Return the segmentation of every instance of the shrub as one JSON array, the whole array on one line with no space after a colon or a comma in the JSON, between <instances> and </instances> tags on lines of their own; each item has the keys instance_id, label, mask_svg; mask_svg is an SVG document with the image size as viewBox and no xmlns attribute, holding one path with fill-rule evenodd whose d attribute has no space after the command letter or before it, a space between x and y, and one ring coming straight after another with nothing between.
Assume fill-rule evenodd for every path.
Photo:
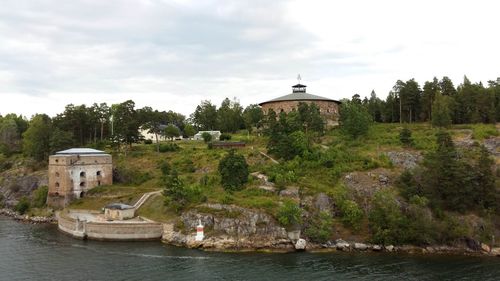
<instances>
[{"instance_id":1,"label":"shrub","mask_svg":"<svg viewBox=\"0 0 500 281\"><path fill-rule=\"evenodd\" d=\"M411 130L405 127L405 128L402 129L399 136L400 140L400 141L403 145L404 146L408 147L412 146L413 143L412 134Z\"/></svg>"},{"instance_id":2,"label":"shrub","mask_svg":"<svg viewBox=\"0 0 500 281\"><path fill-rule=\"evenodd\" d=\"M285 201L283 205L280 208L277 213L277 219L280 224L284 226L290 226L294 225L299 224L301 223L302 219L301 220L302 211L299 206L295 203L291 201Z\"/></svg>"},{"instance_id":3,"label":"shrub","mask_svg":"<svg viewBox=\"0 0 500 281\"><path fill-rule=\"evenodd\" d=\"M44 186L40 187L33 192L32 205L33 207L37 208L41 208L45 206L46 204L47 199L48 187L47 186Z\"/></svg>"},{"instance_id":4,"label":"shrub","mask_svg":"<svg viewBox=\"0 0 500 281\"><path fill-rule=\"evenodd\" d=\"M237 154L234 150L230 150L228 154L220 160L218 168L219 172L221 176L221 183L223 187L227 190L238 190L242 189L243 185L248 181L249 172L248 171L248 165L243 155Z\"/></svg>"},{"instance_id":5,"label":"shrub","mask_svg":"<svg viewBox=\"0 0 500 281\"><path fill-rule=\"evenodd\" d=\"M30 208L30 203L27 197L23 196L15 206L14 209L16 211L22 215L26 213Z\"/></svg>"},{"instance_id":6,"label":"shrub","mask_svg":"<svg viewBox=\"0 0 500 281\"><path fill-rule=\"evenodd\" d=\"M212 141L212 135L210 133L206 132L203 132L205 133L201 133L203 134L201 135L205 143L210 143L208 142Z\"/></svg>"},{"instance_id":7,"label":"shrub","mask_svg":"<svg viewBox=\"0 0 500 281\"><path fill-rule=\"evenodd\" d=\"M148 145L153 143L154 142L150 139L146 139L145 141L144 139L144 144Z\"/></svg>"},{"instance_id":8,"label":"shrub","mask_svg":"<svg viewBox=\"0 0 500 281\"><path fill-rule=\"evenodd\" d=\"M127 185L140 185L148 180L152 179L151 173L147 172L143 172L137 169L126 167L122 165L118 165L113 170L113 183L121 183Z\"/></svg>"},{"instance_id":9,"label":"shrub","mask_svg":"<svg viewBox=\"0 0 500 281\"><path fill-rule=\"evenodd\" d=\"M171 168L170 164L166 161L164 160L160 162L158 166L164 176L168 175L169 173L170 175Z\"/></svg>"},{"instance_id":10,"label":"shrub","mask_svg":"<svg viewBox=\"0 0 500 281\"><path fill-rule=\"evenodd\" d=\"M202 188L198 185L185 186L184 182L178 177L177 171L173 170L170 174L164 177L164 186L165 205L172 207L177 212L181 211L187 204L192 203L197 203L206 201L206 196L204 196Z\"/></svg>"},{"instance_id":11,"label":"shrub","mask_svg":"<svg viewBox=\"0 0 500 281\"><path fill-rule=\"evenodd\" d=\"M407 223L406 218L401 211L398 203L393 192L388 190L381 190L375 194L373 201L372 208L369 214L370 229L372 233L372 239L374 243L383 244L397 244L406 241Z\"/></svg>"},{"instance_id":12,"label":"shrub","mask_svg":"<svg viewBox=\"0 0 500 281\"><path fill-rule=\"evenodd\" d=\"M497 136L499 135L498 131L495 126L496 125L486 124L476 124L472 127L473 131L472 137L476 140L482 140L489 137L493 136Z\"/></svg>"},{"instance_id":13,"label":"shrub","mask_svg":"<svg viewBox=\"0 0 500 281\"><path fill-rule=\"evenodd\" d=\"M342 219L341 219L344 225L349 226L357 230L360 228L360 225L363 218L363 212L356 202L355 202L351 200L345 200L340 206L341 216L342 214Z\"/></svg>"},{"instance_id":14,"label":"shrub","mask_svg":"<svg viewBox=\"0 0 500 281\"><path fill-rule=\"evenodd\" d=\"M231 137L231 135L226 133L222 133L219 138L219 140L223 141L227 140L231 140L232 135Z\"/></svg>"},{"instance_id":15,"label":"shrub","mask_svg":"<svg viewBox=\"0 0 500 281\"><path fill-rule=\"evenodd\" d=\"M352 102L347 102L341 104L340 111L340 117L339 121L342 131L346 134L353 138L358 138L359 136L366 135L372 123L372 117L362 105Z\"/></svg>"},{"instance_id":16,"label":"shrub","mask_svg":"<svg viewBox=\"0 0 500 281\"><path fill-rule=\"evenodd\" d=\"M313 241L319 243L323 243L327 241L332 237L333 231L333 219L331 215L327 212L320 212L319 214L314 216L305 230L305 234Z\"/></svg>"},{"instance_id":17,"label":"shrub","mask_svg":"<svg viewBox=\"0 0 500 281\"><path fill-rule=\"evenodd\" d=\"M163 153L166 152L171 152L178 151L180 149L178 145L174 143L163 143L165 144L160 144L159 149L159 151Z\"/></svg>"}]
</instances>

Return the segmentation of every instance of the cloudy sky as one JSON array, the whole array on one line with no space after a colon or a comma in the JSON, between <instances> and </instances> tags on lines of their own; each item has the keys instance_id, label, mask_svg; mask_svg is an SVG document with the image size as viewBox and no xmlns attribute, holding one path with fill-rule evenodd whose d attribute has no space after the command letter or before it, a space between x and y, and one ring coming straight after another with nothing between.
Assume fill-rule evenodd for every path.
<instances>
[{"instance_id":1,"label":"cloudy sky","mask_svg":"<svg viewBox=\"0 0 500 281\"><path fill-rule=\"evenodd\" d=\"M29 116L37 112L52 115L63 111L66 104L118 103L132 98L138 107L149 106L161 110L172 110L189 115L200 101L207 99L219 105L224 97L237 98L244 105L260 102L289 93L299 72L310 93L336 99L351 97L355 92L365 97L373 89L384 98L397 80L414 78L422 84L434 76L449 76L457 85L466 74L470 80L486 82L500 76L500 25L498 17L499 1L369 1L353 1L205 0L78 0L67 1L45 0L2 0L0 11L0 114L15 112Z\"/></svg>"}]
</instances>

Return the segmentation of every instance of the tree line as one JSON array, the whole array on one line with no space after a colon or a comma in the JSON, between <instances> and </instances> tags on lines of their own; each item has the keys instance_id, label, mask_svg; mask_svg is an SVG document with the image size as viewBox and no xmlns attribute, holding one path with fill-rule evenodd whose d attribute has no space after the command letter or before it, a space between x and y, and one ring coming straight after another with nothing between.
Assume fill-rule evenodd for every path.
<instances>
[{"instance_id":1,"label":"tree line","mask_svg":"<svg viewBox=\"0 0 500 281\"><path fill-rule=\"evenodd\" d=\"M440 114L439 119L444 118L449 119L449 124L480 123L494 123L500 119L500 77L495 80L490 80L486 87L482 82L472 83L465 75L463 82L456 87L448 77L444 76L440 81L435 77L430 81L426 81L422 88L414 78L407 81L398 80L395 84L385 100L379 99L373 90L369 98L365 97L362 101L359 95L354 95L352 101L363 105L372 117L373 121L389 123L396 122L407 123L432 121L435 114Z\"/></svg>"}]
</instances>

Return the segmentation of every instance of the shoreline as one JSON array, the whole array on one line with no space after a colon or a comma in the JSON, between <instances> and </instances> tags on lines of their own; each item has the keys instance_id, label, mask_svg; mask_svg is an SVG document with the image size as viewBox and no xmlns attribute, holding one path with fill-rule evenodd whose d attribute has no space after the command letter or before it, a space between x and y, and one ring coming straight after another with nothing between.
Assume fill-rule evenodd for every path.
<instances>
[{"instance_id":1,"label":"shoreline","mask_svg":"<svg viewBox=\"0 0 500 281\"><path fill-rule=\"evenodd\" d=\"M442 255L457 256L492 257L500 257L500 247L491 248L485 244L481 244L480 250L474 250L465 246L459 247L444 245L430 245L425 247L412 245L401 245L399 246L387 245L388 246L368 244L352 241L346 241L341 239L331 242L323 244L318 244L310 242L303 250L298 250L293 247L292 241L290 241L289 247L283 247L283 243L280 247L233 247L228 245L219 248L212 245L204 245L207 240L196 243L172 243L164 239L160 239L161 243L182 248L203 250L209 252L243 253L256 252L279 254L296 252L319 253L350 252L348 253L371 253L420 255L431 256L438 256ZM21 215L11 209L1 208L0 214L20 222L35 224L57 224L57 220L55 216L48 217L38 216ZM211 237L210 240L223 240L228 238L218 237ZM115 240L105 240L109 242ZM186 237L191 236L195 235L186 235Z\"/></svg>"}]
</instances>

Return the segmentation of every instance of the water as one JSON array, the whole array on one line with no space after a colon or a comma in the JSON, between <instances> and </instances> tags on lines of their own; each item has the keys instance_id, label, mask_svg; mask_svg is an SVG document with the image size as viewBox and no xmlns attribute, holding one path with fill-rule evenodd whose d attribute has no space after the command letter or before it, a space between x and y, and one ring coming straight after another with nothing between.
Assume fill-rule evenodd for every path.
<instances>
[{"instance_id":1,"label":"water","mask_svg":"<svg viewBox=\"0 0 500 281\"><path fill-rule=\"evenodd\" d=\"M274 280L441 280L500 280L500 258L473 257L425 256L395 255L380 253L336 253L320 254L300 253L278 254L254 253L217 253L179 248L164 245L159 242L104 242L75 240L57 231L55 225L32 225L17 222L5 217L0 216L0 280Z\"/></svg>"}]
</instances>

